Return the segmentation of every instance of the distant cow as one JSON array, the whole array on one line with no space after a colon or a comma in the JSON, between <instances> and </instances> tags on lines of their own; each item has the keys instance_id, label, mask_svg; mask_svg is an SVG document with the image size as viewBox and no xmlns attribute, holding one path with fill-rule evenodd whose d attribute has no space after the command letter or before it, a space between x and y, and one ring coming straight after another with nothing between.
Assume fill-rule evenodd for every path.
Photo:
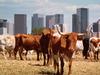
<instances>
[{"instance_id":1,"label":"distant cow","mask_svg":"<svg viewBox=\"0 0 100 75\"><path fill-rule=\"evenodd\" d=\"M83 51L83 55L85 58L86 60L88 56L89 56L91 60L93 55L95 60L99 59L98 56L100 45L99 47L100 39L96 37L92 37L90 38L84 38L83 40L83 44L84 48Z\"/></svg>"},{"instance_id":2,"label":"distant cow","mask_svg":"<svg viewBox=\"0 0 100 75\"><path fill-rule=\"evenodd\" d=\"M23 47L26 51L26 55L27 55L27 51L30 50L35 50L37 53L37 60L39 60L39 55L40 45L39 41L41 36L39 35L23 34L16 34L15 36L16 42L16 46L14 50L14 55L16 60L16 55L18 50L19 51L20 59L23 60L22 55L23 51Z\"/></svg>"},{"instance_id":3,"label":"distant cow","mask_svg":"<svg viewBox=\"0 0 100 75\"><path fill-rule=\"evenodd\" d=\"M95 37L91 37L89 41L89 47L90 51L89 49L90 55L91 58L94 54L94 59L97 60L99 59L98 56L100 49L100 38ZM92 51L93 55L91 53Z\"/></svg>"},{"instance_id":4,"label":"distant cow","mask_svg":"<svg viewBox=\"0 0 100 75\"><path fill-rule=\"evenodd\" d=\"M7 51L9 53L9 57L11 57L11 54L13 50L15 47L15 36L13 35L0 35L0 52L2 52L2 54L3 54L5 59L7 59L6 55L5 55Z\"/></svg>"}]
</instances>

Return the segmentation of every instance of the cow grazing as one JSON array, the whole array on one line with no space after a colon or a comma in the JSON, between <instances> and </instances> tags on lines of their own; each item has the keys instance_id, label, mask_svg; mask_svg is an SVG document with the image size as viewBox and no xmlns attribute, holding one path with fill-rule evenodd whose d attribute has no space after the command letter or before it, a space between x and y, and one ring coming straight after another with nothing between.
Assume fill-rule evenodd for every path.
<instances>
[{"instance_id":1,"label":"cow grazing","mask_svg":"<svg viewBox=\"0 0 100 75\"><path fill-rule=\"evenodd\" d=\"M26 51L26 54L24 55L27 55L27 51L30 50L35 50L37 53L37 60L39 60L39 55L40 45L39 41L41 36L39 35L23 34L16 34L15 37L16 41L16 45L14 51L14 55L16 60L16 56L18 49L19 51L19 55L21 60L23 60L22 55L23 51L23 47Z\"/></svg>"},{"instance_id":2,"label":"cow grazing","mask_svg":"<svg viewBox=\"0 0 100 75\"><path fill-rule=\"evenodd\" d=\"M14 35L10 35L6 34L8 35L0 35L0 52L2 52L2 54L3 54L5 59L7 59L6 55L5 55L7 51L9 53L9 57L11 57L11 54L13 50L15 47L15 36Z\"/></svg>"}]
</instances>

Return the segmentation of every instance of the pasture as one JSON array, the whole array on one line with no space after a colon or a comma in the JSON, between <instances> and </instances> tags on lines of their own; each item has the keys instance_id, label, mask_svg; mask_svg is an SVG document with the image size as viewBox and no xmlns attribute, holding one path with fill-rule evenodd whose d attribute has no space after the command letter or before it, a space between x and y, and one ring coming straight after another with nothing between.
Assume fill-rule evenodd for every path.
<instances>
[{"instance_id":1,"label":"pasture","mask_svg":"<svg viewBox=\"0 0 100 75\"><path fill-rule=\"evenodd\" d=\"M43 62L43 60L37 61L36 58L36 53L32 53L34 54L30 56L30 55L27 56L32 58L32 60L20 60L18 59L19 57L17 56L17 60L13 60L13 58L11 59L5 60L3 56L2 55L1 53L0 56L0 75L54 75L55 71L54 73L54 69L52 65L50 66L42 66ZM92 62L89 60L84 60L82 57L82 55L77 55L75 59L73 60L72 69L72 74L70 75L100 75L100 60L98 62L92 61ZM64 75L67 75L68 69L68 64L66 61L64 68ZM100 56L98 57L100 58Z\"/></svg>"}]
</instances>

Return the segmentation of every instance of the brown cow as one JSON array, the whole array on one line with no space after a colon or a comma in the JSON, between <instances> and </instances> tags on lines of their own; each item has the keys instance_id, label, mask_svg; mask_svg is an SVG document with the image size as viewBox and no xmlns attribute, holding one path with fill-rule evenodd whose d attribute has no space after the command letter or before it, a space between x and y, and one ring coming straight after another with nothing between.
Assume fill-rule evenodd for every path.
<instances>
[{"instance_id":1,"label":"brown cow","mask_svg":"<svg viewBox=\"0 0 100 75\"><path fill-rule=\"evenodd\" d=\"M23 60L22 55L23 51L23 47L26 51L26 55L27 55L27 51L30 50L36 50L37 54L37 60L39 60L39 55L40 45L39 41L41 37L41 35L37 35L25 34L16 34L15 37L16 41L16 45L14 51L14 55L16 60L16 56L18 49L19 51L19 55L21 60Z\"/></svg>"},{"instance_id":2,"label":"brown cow","mask_svg":"<svg viewBox=\"0 0 100 75\"><path fill-rule=\"evenodd\" d=\"M49 60L51 57L51 52L50 43L52 32L52 30L48 28L46 28L42 31L42 35L40 41L41 50L43 54L44 60L44 64L42 65L48 65L49 64ZM47 56L47 63L46 60L46 54Z\"/></svg>"},{"instance_id":3,"label":"brown cow","mask_svg":"<svg viewBox=\"0 0 100 75\"><path fill-rule=\"evenodd\" d=\"M69 34L61 35L61 37L59 38L56 36L52 37L51 44L52 42L52 50L54 57L54 67L56 68L57 66L57 74L59 74L59 65L58 56L60 58L61 66L61 73L62 75L64 70L63 69L64 65L64 61L63 58L67 59L68 57L69 63L69 68L68 75L71 73L72 60L72 56L76 48L77 36L77 34L75 33L71 33Z\"/></svg>"},{"instance_id":4,"label":"brown cow","mask_svg":"<svg viewBox=\"0 0 100 75\"><path fill-rule=\"evenodd\" d=\"M42 36L42 40L43 39L41 43L41 46L43 46L43 51L46 50L48 54L50 51L53 55L54 63L54 68L57 68L57 75L59 74L59 62L58 58L60 58L61 64L61 74L63 74L64 61L63 58L67 59L68 57L69 63L69 70L68 75L71 73L72 58L72 56L76 48L77 37L77 33L72 32L74 33L64 34L59 35L61 34L59 34L60 32L59 33L54 31L50 29L46 29L48 30L45 30L45 35L43 32ZM44 63L45 65L45 61L44 59ZM44 54L46 53L45 51ZM45 56L44 58L46 59Z\"/></svg>"}]
</instances>

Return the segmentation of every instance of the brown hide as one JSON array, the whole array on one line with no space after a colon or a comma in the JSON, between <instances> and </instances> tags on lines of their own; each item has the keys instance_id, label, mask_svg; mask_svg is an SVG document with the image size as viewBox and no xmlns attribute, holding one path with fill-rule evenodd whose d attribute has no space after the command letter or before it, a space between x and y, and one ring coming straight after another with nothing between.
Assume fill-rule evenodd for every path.
<instances>
[{"instance_id":1,"label":"brown hide","mask_svg":"<svg viewBox=\"0 0 100 75\"><path fill-rule=\"evenodd\" d=\"M98 39L93 39L95 38L91 39L90 43L91 42L96 48L97 46L100 41L99 37Z\"/></svg>"},{"instance_id":2,"label":"brown hide","mask_svg":"<svg viewBox=\"0 0 100 75\"><path fill-rule=\"evenodd\" d=\"M16 41L16 46L14 50L14 54L16 59L16 54L18 50L19 50L20 56L21 61L22 60L22 56L21 55L23 51L23 47L26 51L31 50L36 50L36 52L39 52L40 46L39 39L40 41L41 35L37 35L25 34L17 34L15 35ZM22 48L20 49L18 48Z\"/></svg>"},{"instance_id":3,"label":"brown hide","mask_svg":"<svg viewBox=\"0 0 100 75\"><path fill-rule=\"evenodd\" d=\"M59 57L61 62L61 66L60 64L61 68L61 71L60 71L62 75L63 73L64 62L63 58L67 59L65 58L68 57L69 61L69 68L68 75L71 73L72 57L73 53L74 52L76 48L77 36L78 36L77 33L71 32L73 33L69 33L67 34L61 35L61 38L56 37L58 36L54 37L52 35L51 43L52 41L52 51L54 55L54 68L56 64L57 68L57 75L59 72L59 66L58 55Z\"/></svg>"}]
</instances>

